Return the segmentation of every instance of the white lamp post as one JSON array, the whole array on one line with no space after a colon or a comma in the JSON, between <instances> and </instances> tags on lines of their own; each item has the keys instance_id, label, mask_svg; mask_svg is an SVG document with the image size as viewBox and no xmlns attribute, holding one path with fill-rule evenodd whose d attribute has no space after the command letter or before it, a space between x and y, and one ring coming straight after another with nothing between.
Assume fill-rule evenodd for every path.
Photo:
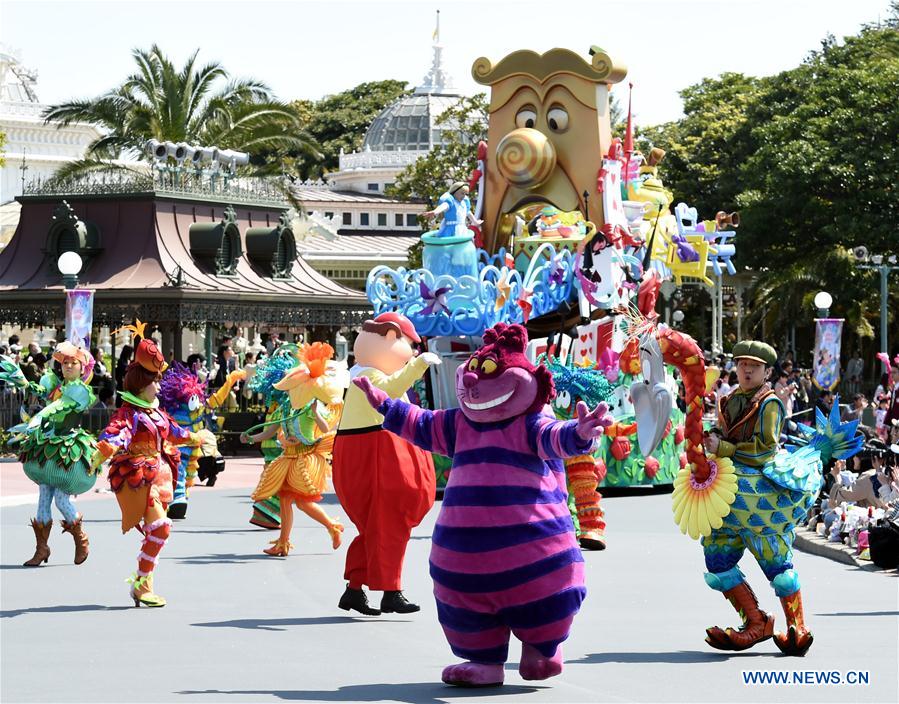
<instances>
[{"instance_id":1,"label":"white lamp post","mask_svg":"<svg viewBox=\"0 0 899 704\"><path fill-rule=\"evenodd\" d=\"M673 323L674 321L675 326L679 326L683 321L685 316L682 310L678 309L673 312L672 317Z\"/></svg>"},{"instance_id":2,"label":"white lamp post","mask_svg":"<svg viewBox=\"0 0 899 704\"><path fill-rule=\"evenodd\" d=\"M78 283L78 275L82 269L83 263L82 259L78 253L73 251L66 251L58 258L57 263L58 269L63 276L63 284L66 290L74 289Z\"/></svg>"},{"instance_id":3,"label":"white lamp post","mask_svg":"<svg viewBox=\"0 0 899 704\"><path fill-rule=\"evenodd\" d=\"M821 318L828 318L830 314L829 309L832 304L833 300L832 296L827 291L821 291L814 296L814 304L818 311L818 316Z\"/></svg>"}]
</instances>

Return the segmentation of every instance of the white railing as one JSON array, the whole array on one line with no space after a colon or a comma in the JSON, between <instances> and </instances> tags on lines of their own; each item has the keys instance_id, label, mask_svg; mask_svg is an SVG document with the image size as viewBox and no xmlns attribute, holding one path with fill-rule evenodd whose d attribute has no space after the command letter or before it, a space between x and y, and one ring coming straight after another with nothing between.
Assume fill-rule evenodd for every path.
<instances>
[{"instance_id":1,"label":"white railing","mask_svg":"<svg viewBox=\"0 0 899 704\"><path fill-rule=\"evenodd\" d=\"M425 150L405 150L403 151L387 151L371 152L367 151L340 155L339 160L339 167L340 171L359 168L374 168L378 167L401 168L410 165L429 152Z\"/></svg>"}]
</instances>

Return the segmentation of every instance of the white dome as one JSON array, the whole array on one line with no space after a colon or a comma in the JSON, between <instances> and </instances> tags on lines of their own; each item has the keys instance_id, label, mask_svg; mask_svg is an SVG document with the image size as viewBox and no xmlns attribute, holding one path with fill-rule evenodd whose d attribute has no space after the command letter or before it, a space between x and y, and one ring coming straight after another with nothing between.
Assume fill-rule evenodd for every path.
<instances>
[{"instance_id":1,"label":"white dome","mask_svg":"<svg viewBox=\"0 0 899 704\"><path fill-rule=\"evenodd\" d=\"M363 150L380 151L403 151L430 150L433 146L443 143L443 132L451 129L451 125L436 125L437 118L444 112L458 102L460 96L456 94L416 94L401 98L383 110L373 121L366 133L363 144Z\"/></svg>"}]
</instances>

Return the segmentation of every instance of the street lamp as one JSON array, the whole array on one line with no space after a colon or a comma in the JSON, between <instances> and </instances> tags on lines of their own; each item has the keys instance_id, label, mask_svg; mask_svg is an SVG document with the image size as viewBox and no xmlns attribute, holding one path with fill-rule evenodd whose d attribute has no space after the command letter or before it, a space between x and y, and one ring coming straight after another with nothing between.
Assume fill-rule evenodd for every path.
<instances>
[{"instance_id":1,"label":"street lamp","mask_svg":"<svg viewBox=\"0 0 899 704\"><path fill-rule=\"evenodd\" d=\"M672 317L673 323L674 321L675 326L679 326L683 321L685 316L682 310L678 309L673 312Z\"/></svg>"},{"instance_id":2,"label":"street lamp","mask_svg":"<svg viewBox=\"0 0 899 704\"><path fill-rule=\"evenodd\" d=\"M887 324L888 294L888 282L889 274L893 271L899 271L896 255L869 255L866 247L859 247L852 251L859 263L859 268L878 271L880 276L880 351L888 355L888 328ZM872 264L864 263L868 261Z\"/></svg>"},{"instance_id":3,"label":"street lamp","mask_svg":"<svg viewBox=\"0 0 899 704\"><path fill-rule=\"evenodd\" d=\"M829 309L832 304L833 300L832 296L827 291L821 291L814 296L814 304L818 310L818 318L828 318L830 314Z\"/></svg>"},{"instance_id":4,"label":"street lamp","mask_svg":"<svg viewBox=\"0 0 899 704\"><path fill-rule=\"evenodd\" d=\"M74 251L66 251L57 259L57 267L63 277L63 284L66 290L74 289L78 284L78 274L80 273L83 263L82 259L78 253Z\"/></svg>"}]
</instances>

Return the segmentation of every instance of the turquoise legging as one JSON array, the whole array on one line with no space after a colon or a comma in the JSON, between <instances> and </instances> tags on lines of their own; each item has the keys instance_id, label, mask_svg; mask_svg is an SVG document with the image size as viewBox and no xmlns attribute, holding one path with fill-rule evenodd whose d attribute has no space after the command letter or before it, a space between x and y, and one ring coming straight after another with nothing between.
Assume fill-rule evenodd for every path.
<instances>
[{"instance_id":1,"label":"turquoise legging","mask_svg":"<svg viewBox=\"0 0 899 704\"><path fill-rule=\"evenodd\" d=\"M55 501L57 508L62 514L64 518L67 522L72 523L77 519L77 511L69 495L65 494L62 490L46 485L41 484L39 487L39 498L36 518L39 523L47 523L52 520L51 505L55 496Z\"/></svg>"}]
</instances>

